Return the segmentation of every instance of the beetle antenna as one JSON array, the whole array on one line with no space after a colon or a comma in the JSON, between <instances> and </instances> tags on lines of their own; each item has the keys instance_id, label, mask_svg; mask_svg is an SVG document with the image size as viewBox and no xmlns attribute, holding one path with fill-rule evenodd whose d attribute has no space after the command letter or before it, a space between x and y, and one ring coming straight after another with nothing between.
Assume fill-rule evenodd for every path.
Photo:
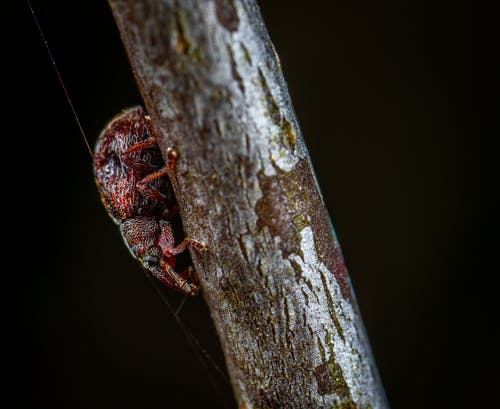
<instances>
[{"instance_id":1,"label":"beetle antenna","mask_svg":"<svg viewBox=\"0 0 500 409\"><path fill-rule=\"evenodd\" d=\"M30 0L27 0L28 5L44 45L62 88L81 133L85 144L92 158L93 157L93 153L85 133L79 119L61 75L54 58L47 41L46 40L42 29L40 25L37 17L31 4Z\"/></svg>"}]
</instances>

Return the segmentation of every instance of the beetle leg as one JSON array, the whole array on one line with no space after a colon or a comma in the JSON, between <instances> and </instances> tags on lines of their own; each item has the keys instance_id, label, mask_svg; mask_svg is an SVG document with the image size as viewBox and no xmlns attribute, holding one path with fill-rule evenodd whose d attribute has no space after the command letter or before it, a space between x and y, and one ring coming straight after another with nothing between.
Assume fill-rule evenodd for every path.
<instances>
[{"instance_id":1,"label":"beetle leg","mask_svg":"<svg viewBox=\"0 0 500 409\"><path fill-rule=\"evenodd\" d=\"M186 237L177 247L174 243L174 238L172 228L169 222L163 221L162 229L158 243L158 244L161 249L163 254L167 257L178 255L184 251L189 247L193 248L200 252L206 251L206 246L202 242Z\"/></svg>"},{"instance_id":2,"label":"beetle leg","mask_svg":"<svg viewBox=\"0 0 500 409\"><path fill-rule=\"evenodd\" d=\"M196 275L195 276L194 270L192 266L190 266L183 271L177 274L184 279L193 281L193 280L197 282Z\"/></svg>"},{"instance_id":3,"label":"beetle leg","mask_svg":"<svg viewBox=\"0 0 500 409\"><path fill-rule=\"evenodd\" d=\"M160 268L155 268L149 270L153 276L165 284L169 287L180 292L189 295L194 296L199 292L199 287L196 281L190 282L185 275L182 276L176 273L172 266L164 259L160 264ZM192 275L188 277L192 279Z\"/></svg>"},{"instance_id":4,"label":"beetle leg","mask_svg":"<svg viewBox=\"0 0 500 409\"><path fill-rule=\"evenodd\" d=\"M138 143L132 146L124 152L124 155L129 155L133 152L139 151L144 149L151 148L157 145L157 142L156 137L150 136L150 137L141 142Z\"/></svg>"},{"instance_id":5,"label":"beetle leg","mask_svg":"<svg viewBox=\"0 0 500 409\"><path fill-rule=\"evenodd\" d=\"M149 137L142 141L132 146L124 152L124 155L127 156L133 152L138 151L145 149L154 147L157 145L157 141L156 134L152 126L150 116L143 111L141 117L136 121L132 121L130 124L131 128L134 127L146 127ZM130 132L135 134L140 132L136 128L135 130L131 129Z\"/></svg>"},{"instance_id":6,"label":"beetle leg","mask_svg":"<svg viewBox=\"0 0 500 409\"><path fill-rule=\"evenodd\" d=\"M194 266L189 266L188 268L178 274L182 279L188 280L196 286L199 287L200 282L199 281L198 277L193 267Z\"/></svg>"},{"instance_id":7,"label":"beetle leg","mask_svg":"<svg viewBox=\"0 0 500 409\"><path fill-rule=\"evenodd\" d=\"M156 147L156 138L150 137L149 138L132 146L120 154L120 161L127 166L135 170L142 171L152 171L156 169L154 167L146 161L134 154L144 149Z\"/></svg>"},{"instance_id":8,"label":"beetle leg","mask_svg":"<svg viewBox=\"0 0 500 409\"><path fill-rule=\"evenodd\" d=\"M167 149L167 161L166 165L162 168L150 174L141 180L136 184L137 189L144 195L150 198L164 201L166 199L156 188L148 186L150 183L171 173L177 163L178 155L176 148L172 147Z\"/></svg>"},{"instance_id":9,"label":"beetle leg","mask_svg":"<svg viewBox=\"0 0 500 409\"><path fill-rule=\"evenodd\" d=\"M144 196L151 199L160 201L161 202L169 202L169 199L158 190L155 186L149 185L149 181L144 181L145 179L142 180L136 183L136 187L139 192Z\"/></svg>"}]
</instances>

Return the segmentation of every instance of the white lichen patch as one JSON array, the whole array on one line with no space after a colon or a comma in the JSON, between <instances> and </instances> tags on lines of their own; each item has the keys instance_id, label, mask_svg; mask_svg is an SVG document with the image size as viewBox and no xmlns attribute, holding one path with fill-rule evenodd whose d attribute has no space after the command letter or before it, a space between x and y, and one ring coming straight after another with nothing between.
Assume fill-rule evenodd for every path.
<instances>
[{"instance_id":1,"label":"white lichen patch","mask_svg":"<svg viewBox=\"0 0 500 409\"><path fill-rule=\"evenodd\" d=\"M245 129L249 128L248 124L252 123L252 132L250 137L253 141L250 148L266 146L267 152L244 152L249 156L272 158L263 162L263 171L267 176L276 174L275 167L287 172L291 171L305 153L303 149L296 149L289 146L285 141L290 124L285 117L293 117L291 105L282 74L276 58L271 58L265 44L248 20L246 12L239 12L239 4L235 3L236 9L240 22L238 30L232 32L222 29L213 32L210 55L214 55L217 63L210 66L209 78L212 82L211 87L230 88L231 102L236 112L241 113L241 120L246 123ZM207 2L205 15L207 20L215 19L215 5L211 2ZM201 121L203 116L201 107L206 101L195 101L199 116L197 121ZM242 64L241 61L247 61L248 54L252 55L252 60L263 62L259 66L250 63ZM270 102L275 105L278 112L270 112L269 106ZM239 61L236 68L231 65L231 61ZM272 119L273 114L282 118L278 121ZM210 21L208 25L216 27L215 21ZM294 134L298 134L298 129L293 129ZM234 69L238 70L235 75Z\"/></svg>"},{"instance_id":2,"label":"white lichen patch","mask_svg":"<svg viewBox=\"0 0 500 409\"><path fill-rule=\"evenodd\" d=\"M348 386L352 401L362 408L370 405L375 409L385 407L383 402L378 400L377 380L373 378L373 371L370 365L372 361L371 354L364 340L359 337L364 337L364 329L360 318L349 301L342 296L340 287L336 280L334 275L320 260L316 251L316 247L312 229L306 226L301 232L301 249L303 257L292 254L289 258L299 265L302 271L302 279L307 280L311 287L303 286L293 296L302 301L302 309L306 316L306 321L319 340L313 359L316 368L325 362L320 350L327 352L326 360L333 359L341 368L345 382ZM324 402L329 397L335 399L334 395L318 396L318 402ZM331 318L333 313L340 324L342 335ZM329 310L328 293L333 301L334 312ZM326 286L322 279L321 275L326 278ZM308 301L306 306L306 296Z\"/></svg>"}]
</instances>

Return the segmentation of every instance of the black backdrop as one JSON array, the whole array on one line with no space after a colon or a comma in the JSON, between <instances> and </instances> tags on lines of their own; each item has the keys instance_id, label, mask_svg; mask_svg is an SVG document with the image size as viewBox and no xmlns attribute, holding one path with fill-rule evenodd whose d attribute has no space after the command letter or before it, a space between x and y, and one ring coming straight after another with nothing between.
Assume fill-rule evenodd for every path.
<instances>
[{"instance_id":1,"label":"black backdrop","mask_svg":"<svg viewBox=\"0 0 500 409\"><path fill-rule=\"evenodd\" d=\"M485 175L486 124L482 114L483 52L486 48L487 12L477 3L467 7L448 1L272 1L260 2L272 39L278 51L305 138L346 259L385 387L393 408L494 407L494 389L499 379L494 367L496 322L488 317L496 294L483 256L491 246L493 213L482 206L491 200L484 188L497 189ZM104 212L94 186L90 158L27 7L21 0L15 13L4 13L4 67L13 70L3 77L8 109L4 110L4 201L10 206L3 219L9 246L4 259L12 264L5 273L4 298L9 301L4 329L6 373L16 407L87 408L216 408L233 405L230 390L211 365L206 373L175 321L123 245L116 228ZM104 122L123 108L141 102L106 2L32 1L83 126L92 144ZM224 364L202 297L187 302L180 316L216 363ZM167 296L175 306L181 298L168 292Z\"/></svg>"}]
</instances>

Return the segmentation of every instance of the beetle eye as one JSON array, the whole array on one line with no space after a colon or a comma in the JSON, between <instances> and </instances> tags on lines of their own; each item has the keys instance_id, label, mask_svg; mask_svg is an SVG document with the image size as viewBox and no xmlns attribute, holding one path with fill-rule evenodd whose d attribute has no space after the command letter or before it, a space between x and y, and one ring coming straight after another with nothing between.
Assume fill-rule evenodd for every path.
<instances>
[{"instance_id":1,"label":"beetle eye","mask_svg":"<svg viewBox=\"0 0 500 409\"><path fill-rule=\"evenodd\" d=\"M156 265L159 263L159 259L157 256L151 255L149 255L144 258L144 263L152 265Z\"/></svg>"}]
</instances>

